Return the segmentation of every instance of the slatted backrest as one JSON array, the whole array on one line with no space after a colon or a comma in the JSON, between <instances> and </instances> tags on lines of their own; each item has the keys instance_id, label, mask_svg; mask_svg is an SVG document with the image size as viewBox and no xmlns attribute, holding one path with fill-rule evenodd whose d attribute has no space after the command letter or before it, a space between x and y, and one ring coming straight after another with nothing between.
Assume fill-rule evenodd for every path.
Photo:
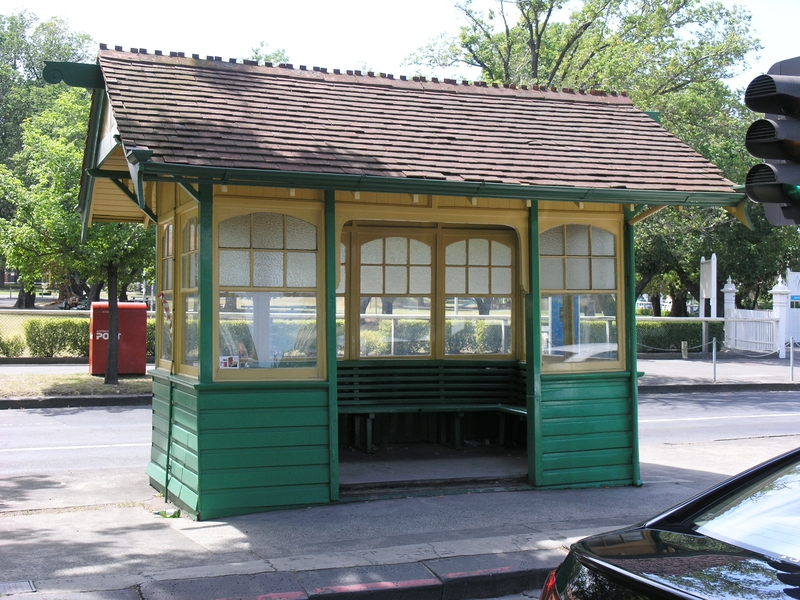
<instances>
[{"instance_id":1,"label":"slatted backrest","mask_svg":"<svg viewBox=\"0 0 800 600\"><path fill-rule=\"evenodd\" d=\"M349 406L385 404L451 404L458 405L481 404L525 404L525 369L516 361L422 361L400 360L359 360L337 362L338 401L341 406Z\"/></svg>"}]
</instances>

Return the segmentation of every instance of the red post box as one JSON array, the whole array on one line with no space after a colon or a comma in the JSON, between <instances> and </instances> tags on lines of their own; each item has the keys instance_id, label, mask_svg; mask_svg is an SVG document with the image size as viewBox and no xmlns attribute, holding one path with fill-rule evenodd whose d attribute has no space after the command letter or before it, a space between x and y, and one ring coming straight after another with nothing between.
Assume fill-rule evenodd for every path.
<instances>
[{"instance_id":1,"label":"red post box","mask_svg":"<svg viewBox=\"0 0 800 600\"><path fill-rule=\"evenodd\" d=\"M123 375L146 374L146 352L147 304L134 302L120 302L118 306L118 319L119 323L118 374ZM106 366L108 347L109 311L108 302L95 302L91 304L90 321L89 362L91 375L104 375L106 371Z\"/></svg>"}]
</instances>

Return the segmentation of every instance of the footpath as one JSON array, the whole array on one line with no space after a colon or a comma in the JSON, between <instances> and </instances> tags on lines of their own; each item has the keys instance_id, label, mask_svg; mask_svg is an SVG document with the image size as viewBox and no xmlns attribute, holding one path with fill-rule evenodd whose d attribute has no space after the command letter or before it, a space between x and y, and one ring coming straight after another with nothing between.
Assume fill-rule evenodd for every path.
<instances>
[{"instance_id":1,"label":"footpath","mask_svg":"<svg viewBox=\"0 0 800 600\"><path fill-rule=\"evenodd\" d=\"M246 600L325 598L348 600L489 598L515 594L517 598L536 597L547 573L559 564L571 543L590 534L636 523L666 509L731 474L696 465L642 465L643 487L566 490L535 490L525 485L484 482L467 490L414 489L315 506L196 523L186 517L168 518L155 513L175 508L154 495L140 466L120 471L128 474L124 500L103 504L60 501L63 491L57 483L28 474L0 483L0 596L23 599L96 600ZM719 360L715 380L711 360L640 359L640 394L705 394L736 391L800 390L800 383L791 382L788 359ZM18 372L51 373L85 369L87 365L0 365L0 374ZM69 404L50 398L51 406L81 407L80 401L70 397ZM25 410L46 406L39 400L19 405ZM453 461L454 468L471 469L469 460ZM25 504L25 494L47 501ZM108 486L114 487L114 468L109 467ZM0 453L14 452L0 443ZM9 401L0 399L0 406L11 407ZM116 406L130 401L116 398Z\"/></svg>"}]
</instances>

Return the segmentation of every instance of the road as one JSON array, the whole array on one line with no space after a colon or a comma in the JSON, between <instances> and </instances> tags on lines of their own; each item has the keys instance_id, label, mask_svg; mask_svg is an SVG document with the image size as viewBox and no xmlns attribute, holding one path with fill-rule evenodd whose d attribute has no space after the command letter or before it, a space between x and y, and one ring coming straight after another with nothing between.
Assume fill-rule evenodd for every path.
<instances>
[{"instance_id":1,"label":"road","mask_svg":"<svg viewBox=\"0 0 800 600\"><path fill-rule=\"evenodd\" d=\"M0 511L40 509L136 502L141 502L153 495L143 471L149 460L150 407L65 408L0 411Z\"/></svg>"},{"instance_id":2,"label":"road","mask_svg":"<svg viewBox=\"0 0 800 600\"><path fill-rule=\"evenodd\" d=\"M732 475L778 454L800 446L800 392L782 392L747 392L729 393L642 395L639 399L639 432L642 479L647 483L668 482L683 478L689 478L708 487L715 482L716 474Z\"/></svg>"}]
</instances>

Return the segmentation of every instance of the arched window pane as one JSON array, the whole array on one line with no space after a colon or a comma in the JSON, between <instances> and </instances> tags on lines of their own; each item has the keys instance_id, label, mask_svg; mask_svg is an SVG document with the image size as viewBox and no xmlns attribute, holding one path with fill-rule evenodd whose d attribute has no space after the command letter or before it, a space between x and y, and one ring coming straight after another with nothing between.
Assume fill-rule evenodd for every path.
<instances>
[{"instance_id":1,"label":"arched window pane","mask_svg":"<svg viewBox=\"0 0 800 600\"><path fill-rule=\"evenodd\" d=\"M283 215L272 213L255 213L253 216L253 248L265 249L284 250L284 236Z\"/></svg>"},{"instance_id":2,"label":"arched window pane","mask_svg":"<svg viewBox=\"0 0 800 600\"><path fill-rule=\"evenodd\" d=\"M589 225L573 225L566 225L566 256L586 256L590 254L589 247Z\"/></svg>"},{"instance_id":3,"label":"arched window pane","mask_svg":"<svg viewBox=\"0 0 800 600\"><path fill-rule=\"evenodd\" d=\"M222 221L219 225L219 238L218 243L220 248L249 248L251 245L251 239L250 235L251 229L251 216L248 214Z\"/></svg>"}]
</instances>

